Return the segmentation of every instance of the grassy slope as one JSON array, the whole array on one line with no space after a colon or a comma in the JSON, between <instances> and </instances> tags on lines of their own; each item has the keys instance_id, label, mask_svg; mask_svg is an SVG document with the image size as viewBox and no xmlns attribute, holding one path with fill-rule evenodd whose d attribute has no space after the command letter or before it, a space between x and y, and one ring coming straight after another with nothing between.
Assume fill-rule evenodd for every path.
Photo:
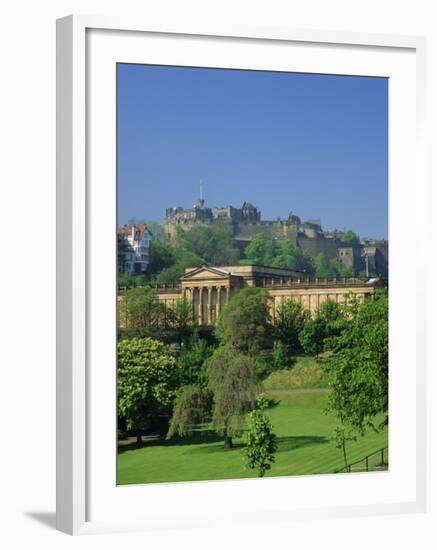
<instances>
[{"instance_id":1,"label":"grassy slope","mask_svg":"<svg viewBox=\"0 0 437 550\"><path fill-rule=\"evenodd\" d=\"M230 479L254 477L254 473L244 469L240 439L235 440L236 448L229 451L223 450L222 439L212 431L204 435L198 434L190 439L173 440L169 442L157 441L140 448L126 447L120 452L118 460L118 484L219 479ZM326 393L309 392L274 396L281 404L268 412L278 437L279 449L276 455L276 461L267 476L329 473L342 466L341 452L328 440L335 424L334 420L323 413L327 397ZM387 445L387 431L377 434L371 432L356 442L350 444L349 458L350 462L361 458L365 455Z\"/></svg>"},{"instance_id":2,"label":"grassy slope","mask_svg":"<svg viewBox=\"0 0 437 550\"><path fill-rule=\"evenodd\" d=\"M326 382L323 377L320 366L317 363L315 358L310 356L297 357L294 365L289 369L283 369L275 371L268 376L263 382L263 387L267 390L286 389L309 388L319 388L327 386Z\"/></svg>"}]
</instances>

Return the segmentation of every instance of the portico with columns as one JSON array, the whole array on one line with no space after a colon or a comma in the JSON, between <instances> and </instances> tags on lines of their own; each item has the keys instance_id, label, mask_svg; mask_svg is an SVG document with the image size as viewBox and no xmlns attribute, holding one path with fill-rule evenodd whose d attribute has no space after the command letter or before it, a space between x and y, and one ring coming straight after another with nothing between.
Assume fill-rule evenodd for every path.
<instances>
[{"instance_id":1,"label":"portico with columns","mask_svg":"<svg viewBox=\"0 0 437 550\"><path fill-rule=\"evenodd\" d=\"M207 266L203 266L198 268L188 270L184 277L181 280L181 285L182 295L192 304L194 316L199 325L213 325L218 317L222 309L228 302L231 296L242 287L241 280L230 272L217 268Z\"/></svg>"}]
</instances>

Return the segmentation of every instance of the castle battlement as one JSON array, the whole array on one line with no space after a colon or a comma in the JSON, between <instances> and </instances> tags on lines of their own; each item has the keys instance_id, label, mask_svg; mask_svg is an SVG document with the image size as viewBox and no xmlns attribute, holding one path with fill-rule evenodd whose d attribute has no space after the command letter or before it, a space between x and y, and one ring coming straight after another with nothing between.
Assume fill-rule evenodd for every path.
<instances>
[{"instance_id":1,"label":"castle battlement","mask_svg":"<svg viewBox=\"0 0 437 550\"><path fill-rule=\"evenodd\" d=\"M356 272L364 270L364 263L363 256L368 261L372 272L385 277L388 275L388 245L387 241L370 240L354 244L346 244L342 242L343 231L334 230L328 231L323 230L320 219L303 220L291 211L286 219L262 220L261 213L252 203L245 201L240 209L230 205L222 207L211 208L206 205L204 200L200 199L193 207L187 209L180 206L166 209L164 224L165 237L170 243L176 239L178 225L183 231L188 231L197 224L206 225L215 225L228 228L241 251L248 244L253 236L257 234L263 234L279 241L284 240L290 240L294 245L299 247L308 255L313 258L322 252L331 260L337 260L346 268L353 268Z\"/></svg>"}]
</instances>

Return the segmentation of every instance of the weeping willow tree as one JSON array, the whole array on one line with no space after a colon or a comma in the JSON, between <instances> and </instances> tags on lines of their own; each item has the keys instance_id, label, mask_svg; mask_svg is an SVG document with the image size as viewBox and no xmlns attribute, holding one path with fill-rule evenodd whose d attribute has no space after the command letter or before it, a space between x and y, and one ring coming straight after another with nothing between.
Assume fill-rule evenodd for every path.
<instances>
[{"instance_id":1,"label":"weeping willow tree","mask_svg":"<svg viewBox=\"0 0 437 550\"><path fill-rule=\"evenodd\" d=\"M211 409L212 396L211 392L208 388L204 388L194 385L188 385L181 388L176 399L173 415L171 419L166 439L169 439L176 435L183 437L192 435L195 426L209 421L211 417L210 413Z\"/></svg>"},{"instance_id":2,"label":"weeping willow tree","mask_svg":"<svg viewBox=\"0 0 437 550\"><path fill-rule=\"evenodd\" d=\"M208 372L208 378L206 387L194 386L184 386L177 397L167 436L167 439L175 435L184 436L191 435L195 426L210 420L215 431L224 437L224 449L232 449L232 438L241 434L244 420L244 415L254 407L256 395L256 379L250 358L231 347L225 346L218 348L207 362Z\"/></svg>"},{"instance_id":3,"label":"weeping willow tree","mask_svg":"<svg viewBox=\"0 0 437 550\"><path fill-rule=\"evenodd\" d=\"M213 396L212 422L215 429L218 433L224 436L224 445L226 449L232 448L232 438L241 434L244 420L244 415L254 407L256 396L256 380L251 360L248 356L238 352L232 347L219 347L209 360L208 371L208 387L212 390Z\"/></svg>"}]
</instances>

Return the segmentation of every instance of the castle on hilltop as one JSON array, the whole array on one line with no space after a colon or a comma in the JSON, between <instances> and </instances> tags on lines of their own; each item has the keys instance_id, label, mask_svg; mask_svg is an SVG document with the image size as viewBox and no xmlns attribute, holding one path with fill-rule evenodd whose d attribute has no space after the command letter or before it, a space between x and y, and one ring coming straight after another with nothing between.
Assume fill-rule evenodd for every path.
<instances>
[{"instance_id":1,"label":"castle on hilltop","mask_svg":"<svg viewBox=\"0 0 437 550\"><path fill-rule=\"evenodd\" d=\"M328 231L322 230L320 219L302 221L300 217L291 212L286 219L266 220L261 220L261 212L249 202L244 202L241 208L236 208L232 206L213 208L207 207L203 199L199 199L192 208L186 209L179 206L166 209L164 224L165 237L170 242L175 240L177 226L186 231L198 224L220 226L229 229L242 253L254 234L263 234L279 241L287 239L292 241L294 245L301 248L307 255L314 258L320 253L324 253L328 259L337 259L342 266L352 268L357 272L366 270L367 263L369 273L384 277L388 277L388 242L384 240L362 240L356 243L346 243L341 240L345 232L336 230Z\"/></svg>"}]
</instances>

